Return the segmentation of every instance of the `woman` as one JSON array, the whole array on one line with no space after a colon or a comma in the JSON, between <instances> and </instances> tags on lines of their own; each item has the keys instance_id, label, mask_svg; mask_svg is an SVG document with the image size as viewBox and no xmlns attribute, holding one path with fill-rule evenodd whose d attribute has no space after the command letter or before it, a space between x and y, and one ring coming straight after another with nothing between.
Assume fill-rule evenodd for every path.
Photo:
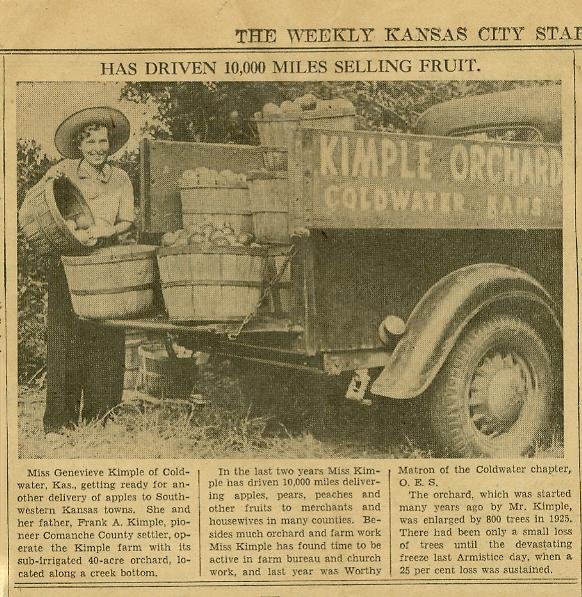
<instances>
[{"instance_id":1,"label":"woman","mask_svg":"<svg viewBox=\"0 0 582 597\"><path fill-rule=\"evenodd\" d=\"M83 420L103 419L122 399L125 349L125 332L80 320L74 315L61 258L53 260L48 273L47 364L47 395L43 426L49 440L56 439L62 430L77 423L80 415ZM45 180L66 176L81 190L96 222L88 230L90 238L101 245L115 243L117 236L131 229L134 218L134 200L132 184L127 173L108 162L108 157L120 149L128 140L130 131L129 121L120 111L107 107L97 107L83 110L72 115L59 126L55 135L55 145L65 159L48 170Z\"/></svg>"}]
</instances>

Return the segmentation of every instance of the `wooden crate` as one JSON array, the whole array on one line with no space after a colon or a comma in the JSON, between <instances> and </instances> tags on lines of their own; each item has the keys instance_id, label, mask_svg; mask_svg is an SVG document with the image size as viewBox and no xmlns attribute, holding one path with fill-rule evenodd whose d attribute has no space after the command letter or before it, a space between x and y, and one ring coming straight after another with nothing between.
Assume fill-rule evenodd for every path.
<instances>
[{"instance_id":1,"label":"wooden crate","mask_svg":"<svg viewBox=\"0 0 582 597\"><path fill-rule=\"evenodd\" d=\"M288 112L283 111L274 113L256 112L254 117L260 139L261 145L276 147L289 147L292 141L293 135L299 126L328 130L355 130L355 108L348 103L344 101L345 107L336 107L336 100L330 100L329 102L319 101L314 109L299 110Z\"/></svg>"},{"instance_id":2,"label":"wooden crate","mask_svg":"<svg viewBox=\"0 0 582 597\"><path fill-rule=\"evenodd\" d=\"M120 245L97 250L86 256L66 256L62 257L74 311L78 316L95 319L110 319L130 317L146 313L154 306L154 286L157 281L157 272L155 254L157 247L146 245Z\"/></svg>"},{"instance_id":3,"label":"wooden crate","mask_svg":"<svg viewBox=\"0 0 582 597\"><path fill-rule=\"evenodd\" d=\"M163 296L169 319L173 321L223 321L240 320L252 311L261 294L266 274L267 260L267 249L260 247L207 247L197 245L164 248L159 250L157 255Z\"/></svg>"}]
</instances>

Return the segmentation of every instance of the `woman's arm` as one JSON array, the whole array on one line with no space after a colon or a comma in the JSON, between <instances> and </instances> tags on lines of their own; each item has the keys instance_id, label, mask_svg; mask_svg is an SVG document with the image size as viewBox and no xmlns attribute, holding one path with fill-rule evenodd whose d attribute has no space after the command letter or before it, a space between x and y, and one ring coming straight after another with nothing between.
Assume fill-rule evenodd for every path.
<instances>
[{"instance_id":1,"label":"woman's arm","mask_svg":"<svg viewBox=\"0 0 582 597\"><path fill-rule=\"evenodd\" d=\"M119 222L114 225L111 225L103 221L99 221L88 229L91 238L109 238L113 236L119 235L129 230L134 222L125 221Z\"/></svg>"}]
</instances>

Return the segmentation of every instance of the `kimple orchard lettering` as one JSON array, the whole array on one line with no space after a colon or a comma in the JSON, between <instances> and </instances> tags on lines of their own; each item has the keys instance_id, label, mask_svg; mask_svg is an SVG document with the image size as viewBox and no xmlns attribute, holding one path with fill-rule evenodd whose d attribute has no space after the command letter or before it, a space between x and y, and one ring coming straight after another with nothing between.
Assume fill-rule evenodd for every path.
<instances>
[{"instance_id":1,"label":"kimple orchard lettering","mask_svg":"<svg viewBox=\"0 0 582 597\"><path fill-rule=\"evenodd\" d=\"M562 156L557 146L507 143L457 141L453 139L378 135L347 135L320 134L319 139L319 166L317 174L323 177L323 205L331 212L341 209L384 212L388 210L446 214L463 212L468 207L462 190L479 191L487 219L517 215L542 217L543 197L547 191L560 188L562 181Z\"/></svg>"}]
</instances>

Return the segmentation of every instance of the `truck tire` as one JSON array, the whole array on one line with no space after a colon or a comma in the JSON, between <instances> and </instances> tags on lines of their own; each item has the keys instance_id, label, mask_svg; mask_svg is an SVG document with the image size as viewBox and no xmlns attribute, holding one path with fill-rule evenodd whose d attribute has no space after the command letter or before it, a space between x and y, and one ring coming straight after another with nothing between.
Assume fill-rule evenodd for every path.
<instances>
[{"instance_id":1,"label":"truck tire","mask_svg":"<svg viewBox=\"0 0 582 597\"><path fill-rule=\"evenodd\" d=\"M549 351L539 334L529 323L513 315L495 314L475 322L458 340L433 385L430 398L430 425L437 445L445 455L461 457L515 457L531 455L536 447L547 440L554 415L554 391L556 380Z\"/></svg>"}]
</instances>

